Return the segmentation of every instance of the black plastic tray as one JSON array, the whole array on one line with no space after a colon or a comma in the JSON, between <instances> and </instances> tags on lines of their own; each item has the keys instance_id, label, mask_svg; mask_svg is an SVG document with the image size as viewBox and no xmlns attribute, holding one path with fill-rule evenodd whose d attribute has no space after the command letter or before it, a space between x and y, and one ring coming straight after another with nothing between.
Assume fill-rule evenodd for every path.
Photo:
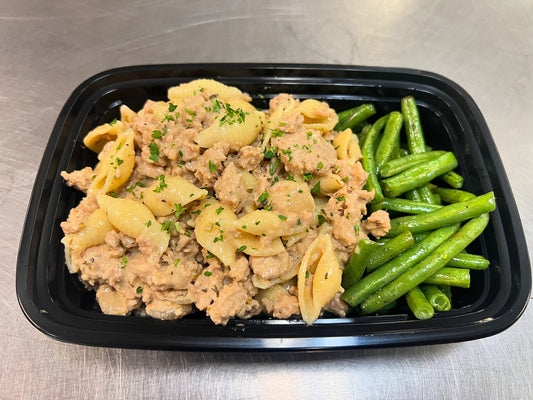
<instances>
[{"instance_id":1,"label":"black plastic tray","mask_svg":"<svg viewBox=\"0 0 533 400\"><path fill-rule=\"evenodd\" d=\"M504 169L485 121L471 97L458 85L439 75L418 70L348 66L271 64L187 64L136 66L109 70L86 80L75 90L62 109L52 133L37 175L19 249L16 285L19 302L29 321L44 333L59 340L88 345L138 348L248 350L255 349L292 350L413 345L461 341L485 337L502 331L515 322L526 308L531 288L531 273L525 240L518 213ZM266 108L270 98L281 92L291 93L300 98L318 98L341 110L366 102L374 102L379 114L399 109L400 99L407 95L414 95L419 107L428 144L436 148L452 150L456 153L467 190L480 194L493 190L497 199L497 207L485 232L474 244L475 250L491 261L490 269L473 272L473 287L455 292L455 309L425 321L416 320L408 314L342 318L321 318L310 328L300 321L259 319L233 320L226 326L216 326L200 312L173 322L132 316L127 317L104 315L98 310L93 293L85 290L75 275L71 275L65 267L60 224L81 198L81 193L64 185L59 171L78 169L96 162L96 156L82 145L83 136L96 126L118 116L121 103L139 110L147 99L166 99L167 88L196 78L213 78L248 92L257 107Z\"/></svg>"}]
</instances>

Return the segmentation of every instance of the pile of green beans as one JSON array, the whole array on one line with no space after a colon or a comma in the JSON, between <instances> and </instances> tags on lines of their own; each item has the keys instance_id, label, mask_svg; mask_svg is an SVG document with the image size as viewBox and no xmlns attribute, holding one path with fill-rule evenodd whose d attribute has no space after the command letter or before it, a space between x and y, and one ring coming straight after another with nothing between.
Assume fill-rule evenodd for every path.
<instances>
[{"instance_id":1,"label":"pile of green beans","mask_svg":"<svg viewBox=\"0 0 533 400\"><path fill-rule=\"evenodd\" d=\"M455 171L459 164L453 152L431 149L426 143L417 106L413 97L409 96L401 100L401 112L395 111L380 117L371 125L367 120L376 114L376 108L369 103L340 113L336 131L350 128L357 134L361 148L363 169L369 174L365 188L369 191L374 191L374 198L370 206L371 211L382 209L392 213L391 227L385 237L378 240L363 239L345 267L342 284L345 291L341 297L362 315L392 313L399 304L406 304L417 319L429 319L437 312L449 311L452 306L452 288L470 288L470 270L482 270L489 267L489 261L481 255L471 254L464 250L483 232L489 221L489 213L496 208L493 192L477 195L461 190L465 179Z\"/></svg>"}]
</instances>

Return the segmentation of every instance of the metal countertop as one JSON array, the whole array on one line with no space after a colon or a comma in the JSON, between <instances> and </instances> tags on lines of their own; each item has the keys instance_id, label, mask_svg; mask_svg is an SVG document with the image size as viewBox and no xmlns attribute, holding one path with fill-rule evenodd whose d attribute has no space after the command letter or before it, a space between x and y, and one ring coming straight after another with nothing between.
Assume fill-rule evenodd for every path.
<instances>
[{"instance_id":1,"label":"metal countertop","mask_svg":"<svg viewBox=\"0 0 533 400\"><path fill-rule=\"evenodd\" d=\"M205 62L278 62L343 64L415 68L439 73L458 83L473 97L483 113L500 152L520 212L530 253L533 248L533 173L533 135L530 128L533 115L533 4L529 1L421 1L225 1L76 1L3 0L0 9L0 142L5 154L0 160L0 276L4 290L0 291L0 310L4 320L0 327L0 399L88 398L92 399L167 398L276 399L307 398L378 399L451 398L474 399L533 399L533 309L528 308L520 320L503 333L487 338L463 343L415 347L306 353L242 353L178 352L93 348L57 342L40 333L27 322L17 303L15 288L15 267L20 236L37 169L56 118L68 96L86 78L112 67L145 64Z\"/></svg>"}]
</instances>

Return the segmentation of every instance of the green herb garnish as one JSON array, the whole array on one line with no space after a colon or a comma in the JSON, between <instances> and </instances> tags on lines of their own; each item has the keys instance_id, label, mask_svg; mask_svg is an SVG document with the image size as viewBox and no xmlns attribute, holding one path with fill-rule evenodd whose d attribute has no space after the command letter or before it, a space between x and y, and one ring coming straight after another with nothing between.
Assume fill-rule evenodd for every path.
<instances>
[{"instance_id":1,"label":"green herb garnish","mask_svg":"<svg viewBox=\"0 0 533 400\"><path fill-rule=\"evenodd\" d=\"M149 147L150 151L150 155L149 159L155 162L158 162L159 160L160 149L156 143L150 143Z\"/></svg>"}]
</instances>

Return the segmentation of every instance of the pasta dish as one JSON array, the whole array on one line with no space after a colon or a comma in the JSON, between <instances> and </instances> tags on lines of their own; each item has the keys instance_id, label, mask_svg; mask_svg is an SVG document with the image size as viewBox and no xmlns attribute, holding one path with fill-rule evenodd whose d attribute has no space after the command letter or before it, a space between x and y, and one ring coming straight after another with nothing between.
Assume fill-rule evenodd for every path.
<instances>
[{"instance_id":1,"label":"pasta dish","mask_svg":"<svg viewBox=\"0 0 533 400\"><path fill-rule=\"evenodd\" d=\"M231 318L247 319L260 314L275 318L300 318L310 325L326 311L343 317L349 308L341 298L343 268L362 238L384 236L391 226L387 211L366 212L375 192L363 189L368 175L360 164L361 154L356 136L348 129L338 132L333 130L339 118L329 104L312 99L301 101L288 94L281 94L271 99L268 110L256 110L248 95L237 89L212 80L197 80L168 89L168 101L148 101L138 113L122 104L120 118L97 127L84 137L85 146L99 155L97 165L61 174L68 184L87 194L61 225L65 234L63 241L69 272L76 274L88 289L94 290L102 312L115 315L144 315L167 320L181 318L195 311L204 311L215 324L226 325Z\"/></svg>"}]
</instances>

